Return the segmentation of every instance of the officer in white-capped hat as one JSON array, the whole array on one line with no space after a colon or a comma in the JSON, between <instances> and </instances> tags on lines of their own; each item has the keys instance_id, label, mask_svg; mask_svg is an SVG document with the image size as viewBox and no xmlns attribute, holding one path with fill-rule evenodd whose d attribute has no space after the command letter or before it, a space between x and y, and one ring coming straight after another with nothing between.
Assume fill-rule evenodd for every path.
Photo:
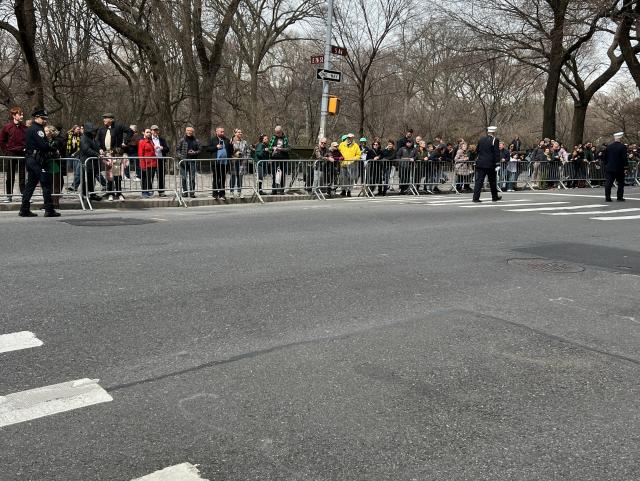
<instances>
[{"instance_id":1,"label":"officer in white-capped hat","mask_svg":"<svg viewBox=\"0 0 640 481\"><path fill-rule=\"evenodd\" d=\"M624 193L625 171L628 165L628 154L626 145L621 142L624 132L618 132L613 135L615 141L608 145L604 152L603 161L605 168L605 200L611 203L611 192L614 181L617 183L617 201L624 201Z\"/></svg>"},{"instance_id":2,"label":"officer in white-capped hat","mask_svg":"<svg viewBox=\"0 0 640 481\"><path fill-rule=\"evenodd\" d=\"M495 135L497 127L491 126L486 129L488 134L480 139L477 145L477 156L475 172L475 181L473 198L473 202L481 202L480 197L485 178L488 177L493 202L499 201L502 197L498 195L497 186L497 175L496 168L500 159L499 140Z\"/></svg>"}]
</instances>

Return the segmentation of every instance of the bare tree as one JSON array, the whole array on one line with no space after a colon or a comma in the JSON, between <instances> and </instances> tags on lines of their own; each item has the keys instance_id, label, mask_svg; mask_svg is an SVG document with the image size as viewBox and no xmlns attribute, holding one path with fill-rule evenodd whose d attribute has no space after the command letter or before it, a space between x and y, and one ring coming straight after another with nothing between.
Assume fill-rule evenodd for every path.
<instances>
[{"instance_id":1,"label":"bare tree","mask_svg":"<svg viewBox=\"0 0 640 481\"><path fill-rule=\"evenodd\" d=\"M370 96L379 78L375 78L371 75L375 65L380 62L390 54L393 41L393 34L401 24L408 21L408 14L412 5L410 0L344 0L335 4L335 12L337 36L341 42L348 50L348 55L345 59L351 78L355 85L358 110L357 128L361 136L364 132L367 100Z\"/></svg>"}]
</instances>

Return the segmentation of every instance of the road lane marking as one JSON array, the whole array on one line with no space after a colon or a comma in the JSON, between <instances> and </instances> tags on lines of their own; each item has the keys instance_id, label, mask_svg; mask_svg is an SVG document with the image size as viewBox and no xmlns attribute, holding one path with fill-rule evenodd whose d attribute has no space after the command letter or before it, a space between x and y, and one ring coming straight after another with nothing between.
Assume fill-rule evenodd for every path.
<instances>
[{"instance_id":1,"label":"road lane marking","mask_svg":"<svg viewBox=\"0 0 640 481\"><path fill-rule=\"evenodd\" d=\"M574 210L591 208L600 207L607 207L603 204L592 204L590 205L569 206L553 207L544 207L532 208L516 209L512 209L506 210L509 212L534 212L543 211L566 210Z\"/></svg>"},{"instance_id":2,"label":"road lane marking","mask_svg":"<svg viewBox=\"0 0 640 481\"><path fill-rule=\"evenodd\" d=\"M632 216L622 216L602 217L592 217L589 219L606 221L617 220L629 220L640 219L640 215L634 215Z\"/></svg>"},{"instance_id":3,"label":"road lane marking","mask_svg":"<svg viewBox=\"0 0 640 481\"><path fill-rule=\"evenodd\" d=\"M0 335L0 353L8 352L41 346L44 343L36 337L35 334L29 331L22 331L8 334Z\"/></svg>"},{"instance_id":4,"label":"road lane marking","mask_svg":"<svg viewBox=\"0 0 640 481\"><path fill-rule=\"evenodd\" d=\"M546 215L557 215L563 216L570 215L590 215L605 214L616 213L633 212L640 211L640 208L628 208L624 209L620 209L604 210L597 211L575 212L569 212L549 213L544 214Z\"/></svg>"},{"instance_id":5,"label":"road lane marking","mask_svg":"<svg viewBox=\"0 0 640 481\"><path fill-rule=\"evenodd\" d=\"M101 403L112 401L112 397L102 388L98 385L98 381L84 378L77 380L14 393L4 396L0 396L0 428L11 425L55 414L69 411Z\"/></svg>"},{"instance_id":6,"label":"road lane marking","mask_svg":"<svg viewBox=\"0 0 640 481\"><path fill-rule=\"evenodd\" d=\"M201 477L197 467L189 463L184 463L174 466L168 467L150 474L133 480L131 481L209 481Z\"/></svg>"},{"instance_id":7,"label":"road lane marking","mask_svg":"<svg viewBox=\"0 0 640 481\"><path fill-rule=\"evenodd\" d=\"M511 204L496 202L480 204L467 205L459 206L462 208L477 208L500 207L510 207L533 206L555 205L562 204L567 204L570 202L549 202L529 203L515 204ZM483 202L489 202L488 200Z\"/></svg>"}]
</instances>

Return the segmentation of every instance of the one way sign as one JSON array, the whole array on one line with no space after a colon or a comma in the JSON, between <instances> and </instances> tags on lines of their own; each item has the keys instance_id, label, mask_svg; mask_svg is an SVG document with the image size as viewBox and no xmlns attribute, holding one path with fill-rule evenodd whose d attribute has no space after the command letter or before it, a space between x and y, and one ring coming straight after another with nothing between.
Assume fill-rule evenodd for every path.
<instances>
[{"instance_id":1,"label":"one way sign","mask_svg":"<svg viewBox=\"0 0 640 481\"><path fill-rule=\"evenodd\" d=\"M317 79L329 81L334 82L341 82L341 72L337 71L327 70L318 68L317 71Z\"/></svg>"}]
</instances>

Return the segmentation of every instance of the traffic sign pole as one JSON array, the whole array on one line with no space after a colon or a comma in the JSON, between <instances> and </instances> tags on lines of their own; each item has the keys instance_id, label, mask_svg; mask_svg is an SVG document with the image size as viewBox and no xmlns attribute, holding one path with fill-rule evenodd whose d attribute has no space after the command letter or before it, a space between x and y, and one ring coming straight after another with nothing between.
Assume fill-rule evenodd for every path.
<instances>
[{"instance_id":1,"label":"traffic sign pole","mask_svg":"<svg viewBox=\"0 0 640 481\"><path fill-rule=\"evenodd\" d=\"M331 53L332 27L333 5L333 0L327 0L326 7L327 7L326 24L325 50L324 55L324 70L331 70ZM330 82L323 78L323 87L321 105L321 112L319 134L318 140L326 136L326 125L328 113L329 91Z\"/></svg>"}]
</instances>

